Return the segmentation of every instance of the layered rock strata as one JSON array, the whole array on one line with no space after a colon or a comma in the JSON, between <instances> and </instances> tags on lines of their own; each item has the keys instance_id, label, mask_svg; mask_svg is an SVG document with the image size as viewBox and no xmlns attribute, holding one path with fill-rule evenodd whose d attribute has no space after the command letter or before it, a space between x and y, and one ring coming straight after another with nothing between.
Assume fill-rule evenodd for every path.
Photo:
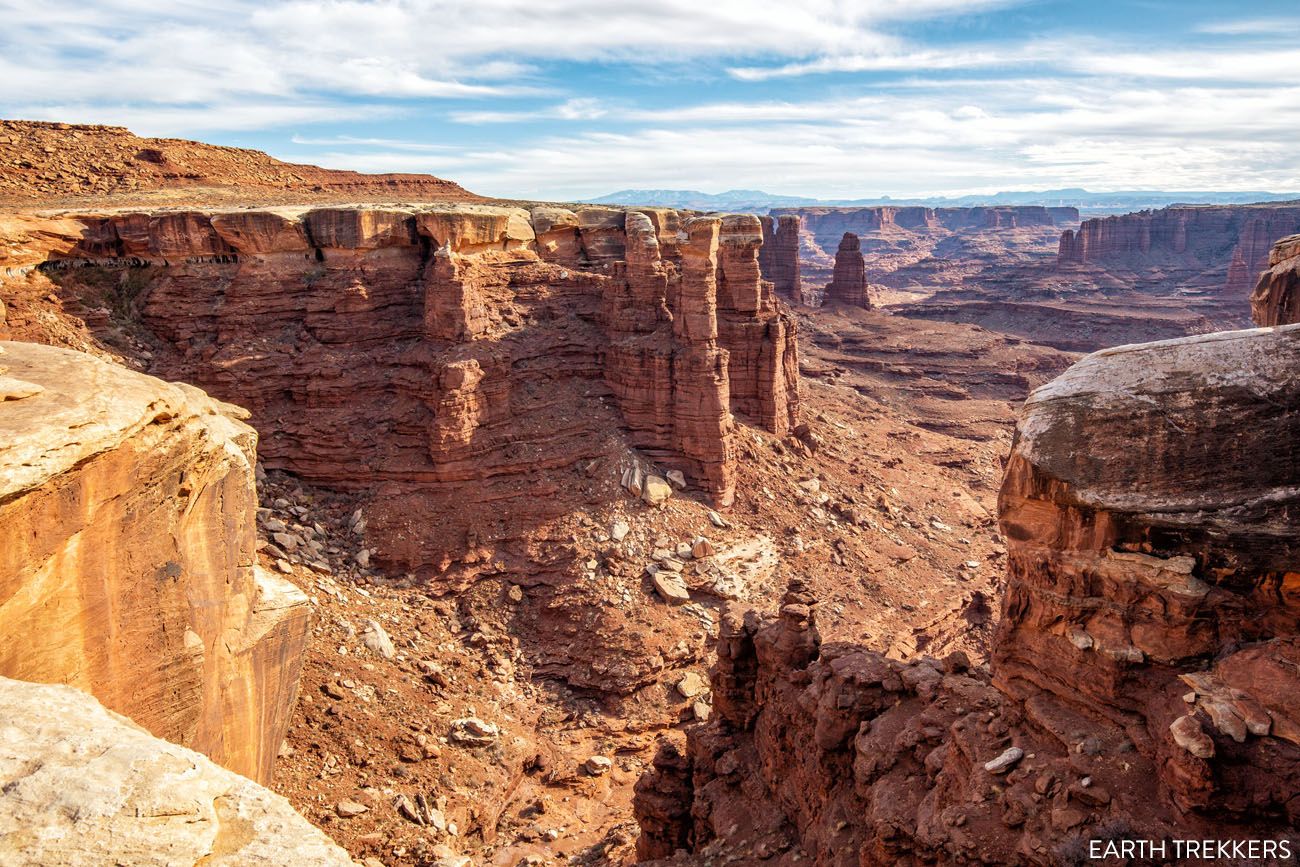
<instances>
[{"instance_id":1,"label":"layered rock strata","mask_svg":"<svg viewBox=\"0 0 1300 867\"><path fill-rule=\"evenodd\" d=\"M1257 275L1268 266L1269 249L1277 240L1300 230L1300 205L1252 205L1248 206L1182 206L1086 220L1075 230L1064 230L1059 243L1058 269L1067 270L1089 265L1123 269L1179 268L1196 272L1209 271L1225 293L1239 297L1249 292Z\"/></svg>"},{"instance_id":2,"label":"layered rock strata","mask_svg":"<svg viewBox=\"0 0 1300 867\"><path fill-rule=\"evenodd\" d=\"M801 219L804 226L824 248L845 232L861 235L894 230L916 231L986 229L997 230L1034 227L1050 227L1079 221L1079 214L1076 208L1049 208L1041 206L1000 206L937 208L918 206L873 206L860 208L805 208L773 209L771 213L776 218L791 216Z\"/></svg>"},{"instance_id":3,"label":"layered rock strata","mask_svg":"<svg viewBox=\"0 0 1300 867\"><path fill-rule=\"evenodd\" d=\"M302 591L256 567L254 460L257 437L240 409L212 400L196 388L163 382L72 351L25 343L0 343L0 675L24 680L67 684L80 688L159 737L196 749L233 771L267 782L294 703L308 623L308 601Z\"/></svg>"},{"instance_id":4,"label":"layered rock strata","mask_svg":"<svg viewBox=\"0 0 1300 867\"><path fill-rule=\"evenodd\" d=\"M111 864L224 867L291 864L306 867L353 867L353 859L292 809L287 800L183 747L156 738L127 719L106 709L93 698L71 687L29 683L0 677L0 862L7 864L72 865Z\"/></svg>"},{"instance_id":5,"label":"layered rock strata","mask_svg":"<svg viewBox=\"0 0 1300 867\"><path fill-rule=\"evenodd\" d=\"M857 646L822 643L816 626L817 598L793 583L775 617L731 607L722 620L713 679L715 718L690 732L685 745L666 745L637 789L641 858L665 858L678 849L746 858L848 865L902 863L1069 864L1086 858L1093 847L1134 839L1163 843L1176 861L1175 840L1206 839L1273 841L1247 857L1281 863L1278 841L1294 840L1300 817L1299 597L1292 586L1300 564L1292 540L1300 468L1290 459L1300 408L1295 367L1300 358L1300 325L1131 346L1093 354L1032 395L1023 412L1000 498L1001 523L1009 548L1009 579L990 669L971 668L963 655L901 663Z\"/></svg>"},{"instance_id":6,"label":"layered rock strata","mask_svg":"<svg viewBox=\"0 0 1300 867\"><path fill-rule=\"evenodd\" d=\"M795 213L776 216L764 216L759 218L762 226L763 243L760 249L760 266L764 278L771 281L777 294L796 306L804 304L800 262L800 235L802 224L801 217Z\"/></svg>"},{"instance_id":7,"label":"layered rock strata","mask_svg":"<svg viewBox=\"0 0 1300 867\"><path fill-rule=\"evenodd\" d=\"M589 485L587 468L631 446L666 469L679 469L716 504L730 502L734 475L733 414L782 435L798 418L797 355L794 321L759 272L762 229L756 217L696 218L663 209L465 207L277 209L261 211L177 212L81 218L81 236L72 249L58 248L43 268L71 290L105 268L135 292L133 306L158 343L153 369L247 406L261 435L261 456L268 467L289 470L310 483L364 494L377 563L430 576L458 563L475 571L526 571L533 581L551 567L523 538L568 508L557 492Z\"/></svg>"},{"instance_id":8,"label":"layered rock strata","mask_svg":"<svg viewBox=\"0 0 1300 867\"><path fill-rule=\"evenodd\" d=\"M866 279L865 262L861 249L860 239L854 233L845 233L839 244L835 257L835 266L832 280L826 289L825 304L838 304L870 309L871 305Z\"/></svg>"},{"instance_id":9,"label":"layered rock strata","mask_svg":"<svg viewBox=\"0 0 1300 867\"><path fill-rule=\"evenodd\" d=\"M1268 259L1268 268L1259 276L1251 299L1252 317L1255 323L1261 326L1273 326L1300 322L1300 244L1300 235L1293 235L1281 239L1273 246Z\"/></svg>"}]
</instances>

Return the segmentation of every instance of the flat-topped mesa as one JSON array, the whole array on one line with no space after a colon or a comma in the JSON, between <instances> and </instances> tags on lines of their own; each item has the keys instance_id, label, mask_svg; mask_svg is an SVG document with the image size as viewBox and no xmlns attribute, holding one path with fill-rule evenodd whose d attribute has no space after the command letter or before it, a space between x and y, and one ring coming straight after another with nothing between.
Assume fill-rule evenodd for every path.
<instances>
[{"instance_id":1,"label":"flat-topped mesa","mask_svg":"<svg viewBox=\"0 0 1300 867\"><path fill-rule=\"evenodd\" d=\"M1059 243L1057 267L1064 270L1089 265L1139 271L1144 267L1176 267L1210 272L1226 295L1240 297L1249 291L1257 275L1268 266L1269 248L1278 240L1300 230L1300 205L1275 205L1209 206L1179 206L1082 221L1077 230L1064 230Z\"/></svg>"},{"instance_id":2,"label":"flat-topped mesa","mask_svg":"<svg viewBox=\"0 0 1300 867\"><path fill-rule=\"evenodd\" d=\"M845 233L836 252L833 278L826 291L825 303L829 305L839 304L870 309L871 305L866 279L865 262L861 249L860 237L852 233Z\"/></svg>"},{"instance_id":3,"label":"flat-topped mesa","mask_svg":"<svg viewBox=\"0 0 1300 867\"><path fill-rule=\"evenodd\" d=\"M764 278L770 280L777 294L796 306L801 306L805 303L803 293L799 252L802 219L796 214L759 217L762 229L762 245L759 251L761 272Z\"/></svg>"},{"instance_id":4,"label":"flat-topped mesa","mask_svg":"<svg viewBox=\"0 0 1300 867\"><path fill-rule=\"evenodd\" d=\"M76 352L28 343L0 343L0 677L75 685L158 736L200 750L228 769L267 782L294 703L308 626L308 599L296 587L256 567L255 431L240 421L247 413L214 401L194 387L168 384Z\"/></svg>"},{"instance_id":5,"label":"flat-topped mesa","mask_svg":"<svg viewBox=\"0 0 1300 867\"><path fill-rule=\"evenodd\" d=\"M778 219L789 217L801 219L803 228L811 233L818 245L827 250L847 231L863 237L886 236L972 230L989 230L1001 232L1017 229L1043 229L1080 220L1077 209L1068 207L1050 208L1039 206L994 206L935 208L920 206L872 206L868 207L800 207L772 209L771 215Z\"/></svg>"},{"instance_id":6,"label":"flat-topped mesa","mask_svg":"<svg viewBox=\"0 0 1300 867\"><path fill-rule=\"evenodd\" d=\"M539 483L613 454L612 434L666 468L677 468L718 504L729 502L734 468L731 413L781 435L798 421L795 322L758 271L762 227L751 216L695 222L674 210L546 207L520 208L472 204L129 214L73 219L81 236L52 252L43 272L75 289L90 264L115 270L121 284L139 288L133 305L156 340L153 369L247 406L262 436L262 461L317 485L372 494L375 514L366 513L378 564L436 576L467 555L477 570L524 556L493 562L484 551L524 550L517 534L528 531L495 517L512 503L541 522L564 513L564 498L532 496ZM471 486L492 506L487 514L462 507ZM410 532L411 522L436 517L439 531Z\"/></svg>"},{"instance_id":7,"label":"flat-topped mesa","mask_svg":"<svg viewBox=\"0 0 1300 867\"><path fill-rule=\"evenodd\" d=\"M1256 324L1262 326L1273 326L1300 322L1300 235L1292 235L1281 239L1272 247L1268 260L1268 268L1260 275L1250 299L1253 319Z\"/></svg>"},{"instance_id":8,"label":"flat-topped mesa","mask_svg":"<svg viewBox=\"0 0 1300 867\"><path fill-rule=\"evenodd\" d=\"M989 667L972 667L963 653L902 663L862 647L819 640L816 598L794 582L774 616L727 605L720 619L712 720L687 730L685 747L665 745L638 786L633 808L643 832L637 848L642 858L671 857L677 848L717 855L794 852L814 864L973 863L1071 864L1094 840L1289 839L1300 819L1300 591L1300 555L1294 546L1300 492L1300 324L1123 347L1092 354L1032 395L1023 409L998 504L1008 547L1008 583Z\"/></svg>"}]
</instances>

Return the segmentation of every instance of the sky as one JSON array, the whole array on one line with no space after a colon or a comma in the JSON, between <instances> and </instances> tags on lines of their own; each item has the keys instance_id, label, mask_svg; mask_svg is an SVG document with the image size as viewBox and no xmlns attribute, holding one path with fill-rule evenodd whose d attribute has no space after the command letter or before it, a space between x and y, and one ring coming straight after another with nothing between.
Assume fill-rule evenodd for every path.
<instances>
[{"instance_id":1,"label":"sky","mask_svg":"<svg viewBox=\"0 0 1300 867\"><path fill-rule=\"evenodd\" d=\"M180 137L265 150L278 158L370 172L425 172L455 180L475 192L504 197L580 200L627 188L746 189L831 199L973 194L1068 187L1095 189L1300 191L1300 6L1289 2L1201 0L785 0L773 3L750 0L477 0L468 4L429 0L170 0L0 0L0 117L125 125L140 135Z\"/></svg>"}]
</instances>

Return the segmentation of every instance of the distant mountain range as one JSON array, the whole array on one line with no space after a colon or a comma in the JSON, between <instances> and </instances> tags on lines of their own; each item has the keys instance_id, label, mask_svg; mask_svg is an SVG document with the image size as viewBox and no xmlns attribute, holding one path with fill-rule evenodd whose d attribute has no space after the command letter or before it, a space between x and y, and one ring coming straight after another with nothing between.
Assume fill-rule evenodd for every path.
<instances>
[{"instance_id":1,"label":"distant mountain range","mask_svg":"<svg viewBox=\"0 0 1300 867\"><path fill-rule=\"evenodd\" d=\"M773 208L800 207L865 207L881 205L895 206L966 207L985 205L1023 205L1072 206L1088 212L1127 212L1178 204L1239 204L1300 199L1300 193L1276 193L1264 191L1177 191L1142 190L1109 192L1092 192L1079 188L1037 191L1017 191L955 197L844 199L819 199L807 197L777 195L757 190L734 190L713 194L690 190L654 189L628 189L590 200L596 204L666 207L706 211L765 212Z\"/></svg>"}]
</instances>

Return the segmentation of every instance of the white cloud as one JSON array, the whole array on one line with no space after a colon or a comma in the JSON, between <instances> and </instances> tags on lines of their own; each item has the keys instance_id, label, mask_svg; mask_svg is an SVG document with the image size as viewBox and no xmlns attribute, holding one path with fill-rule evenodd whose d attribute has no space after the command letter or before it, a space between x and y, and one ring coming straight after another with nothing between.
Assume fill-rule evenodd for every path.
<instances>
[{"instance_id":1,"label":"white cloud","mask_svg":"<svg viewBox=\"0 0 1300 867\"><path fill-rule=\"evenodd\" d=\"M267 4L256 0L156 3L139 0L105 0L91 5L77 0L0 0L0 104L12 105L16 98L132 104L179 104L261 96L292 97L472 98L540 94L534 63L555 60L614 60L637 63L707 57L798 57L894 43L878 31L887 22L988 8L1006 0L883 0L874 3L810 0L798 3L743 0L662 0L656 3L610 3L605 0L553 0L544 4L519 0L297 0Z\"/></svg>"},{"instance_id":2,"label":"white cloud","mask_svg":"<svg viewBox=\"0 0 1300 867\"><path fill-rule=\"evenodd\" d=\"M1300 17L1279 17L1275 18L1258 18L1216 22L1202 25L1197 28L1198 32L1215 35L1251 35L1274 36L1290 39L1300 25Z\"/></svg>"},{"instance_id":3,"label":"white cloud","mask_svg":"<svg viewBox=\"0 0 1300 867\"><path fill-rule=\"evenodd\" d=\"M426 155L392 148L336 150L322 157L328 164L374 171L422 171L451 176L475 191L508 197L582 199L628 187L702 188L755 187L779 193L841 198L1073 186L1105 188L1300 190L1300 170L1292 157L1294 129L1300 128L1300 86L1270 90L1194 87L1162 90L1077 80L1066 93L1053 79L1003 80L976 95L965 89L918 91L801 103L715 103L684 110L611 110L610 120L636 124L631 132L581 131L518 144L504 137L497 146Z\"/></svg>"},{"instance_id":4,"label":"white cloud","mask_svg":"<svg viewBox=\"0 0 1300 867\"><path fill-rule=\"evenodd\" d=\"M452 111L449 115L453 121L465 124L483 124L533 122L541 120L557 120L580 121L595 120L608 114L609 110L600 99L584 97L570 99L563 102L524 111Z\"/></svg>"},{"instance_id":5,"label":"white cloud","mask_svg":"<svg viewBox=\"0 0 1300 867\"><path fill-rule=\"evenodd\" d=\"M606 0L475 0L223 0L216 2L0 0L0 113L11 116L126 124L142 134L192 136L217 131L253 130L387 120L381 134L295 136L285 157L365 170L427 171L451 177L478 191L508 196L580 197L631 186L758 187L780 192L842 197L1057 185L1296 189L1295 131L1300 128L1300 51L1287 40L1298 19L1242 19L1205 24L1182 42L1172 36L1156 47L1093 35L960 40L950 32L942 45L903 37L907 21L980 12L1029 0L732 0L611 3ZM556 62L606 63L611 70L598 94L556 77ZM424 128L445 118L453 123L448 136L434 142L410 141L416 115ZM728 99L708 99L707 87L725 75Z\"/></svg>"}]
</instances>

